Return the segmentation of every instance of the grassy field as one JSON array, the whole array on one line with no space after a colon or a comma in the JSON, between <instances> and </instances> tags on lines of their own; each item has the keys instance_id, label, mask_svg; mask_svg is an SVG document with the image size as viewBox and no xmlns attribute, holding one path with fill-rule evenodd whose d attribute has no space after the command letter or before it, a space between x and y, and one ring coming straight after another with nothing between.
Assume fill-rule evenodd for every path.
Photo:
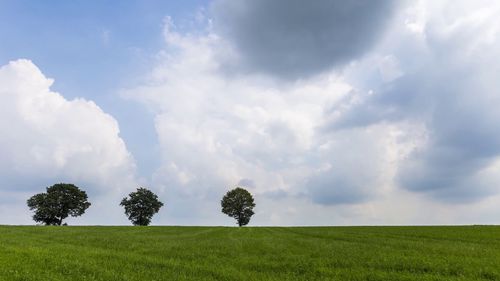
<instances>
[{"instance_id":1,"label":"grassy field","mask_svg":"<svg viewBox=\"0 0 500 281\"><path fill-rule=\"evenodd\" d=\"M0 226L0 280L106 280L338 280L500 280L500 227L478 226L458 227L355 227L277 228L171 227L28 227Z\"/></svg>"}]
</instances>

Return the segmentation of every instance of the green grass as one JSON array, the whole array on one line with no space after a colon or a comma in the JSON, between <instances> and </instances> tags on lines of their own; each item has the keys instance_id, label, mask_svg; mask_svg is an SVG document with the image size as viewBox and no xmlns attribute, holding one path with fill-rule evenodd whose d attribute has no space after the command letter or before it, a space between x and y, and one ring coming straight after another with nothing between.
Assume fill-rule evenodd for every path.
<instances>
[{"instance_id":1,"label":"green grass","mask_svg":"<svg viewBox=\"0 0 500 281\"><path fill-rule=\"evenodd\" d=\"M500 280L500 227L489 226L445 227L346 227L280 228L168 227L52 227L0 226L0 280L106 280L338 280Z\"/></svg>"}]
</instances>

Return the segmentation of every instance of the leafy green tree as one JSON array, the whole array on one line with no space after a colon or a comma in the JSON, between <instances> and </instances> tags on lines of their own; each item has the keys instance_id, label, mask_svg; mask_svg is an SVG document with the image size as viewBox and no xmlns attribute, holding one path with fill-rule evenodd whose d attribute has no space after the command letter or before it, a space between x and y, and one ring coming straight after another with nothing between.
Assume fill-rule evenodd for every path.
<instances>
[{"instance_id":1,"label":"leafy green tree","mask_svg":"<svg viewBox=\"0 0 500 281\"><path fill-rule=\"evenodd\" d=\"M30 210L34 211L33 220L48 225L61 225L63 220L70 216L74 217L81 216L91 204L88 200L86 192L81 190L76 186L72 184L63 183L59 183L46 188L46 193L36 194L26 201Z\"/></svg>"},{"instance_id":2,"label":"leafy green tree","mask_svg":"<svg viewBox=\"0 0 500 281\"><path fill-rule=\"evenodd\" d=\"M236 219L239 227L243 226L248 224L252 215L254 214L253 209L255 206L254 200L251 194L246 190L242 188L238 187L234 189L229 191L228 191L221 201L222 212L227 215Z\"/></svg>"},{"instance_id":3,"label":"leafy green tree","mask_svg":"<svg viewBox=\"0 0 500 281\"><path fill-rule=\"evenodd\" d=\"M125 213L133 224L134 225L146 226L149 225L154 214L158 213L158 212L163 205L163 203L159 201L157 195L145 188L138 188L136 192L130 193L128 197L122 199L120 205L124 207Z\"/></svg>"}]
</instances>

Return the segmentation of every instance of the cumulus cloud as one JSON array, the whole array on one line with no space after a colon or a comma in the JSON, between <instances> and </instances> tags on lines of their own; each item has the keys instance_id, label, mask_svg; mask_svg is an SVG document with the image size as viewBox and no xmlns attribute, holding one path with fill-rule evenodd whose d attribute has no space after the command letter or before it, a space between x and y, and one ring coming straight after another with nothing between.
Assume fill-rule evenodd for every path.
<instances>
[{"instance_id":1,"label":"cumulus cloud","mask_svg":"<svg viewBox=\"0 0 500 281\"><path fill-rule=\"evenodd\" d=\"M498 25L493 18L499 5L487 1L483 3L419 1L400 9L382 37L385 18L381 11L394 9L394 3L386 2L372 12L377 18L357 33L374 33L380 40L354 41L346 45L364 45L355 52L338 53L324 49L316 34L334 39L337 31L342 37L352 29L345 21L330 30L321 16L319 26L308 25L308 16L296 24L319 32L311 34L317 48L287 49L277 41L294 35L277 32L284 23L294 28L295 18L286 18L284 14L302 13L293 0L286 11L277 11L280 1L250 3L217 1L214 5L214 26L202 34L177 32L172 22L168 20L165 29L166 48L158 56L158 61L143 84L127 91L125 95L148 105L156 113L155 123L162 153L162 165L154 176L154 182L175 200L164 218L175 223L225 222L218 205L221 195L237 184L246 185L259 201L255 219L256 224L424 223L469 222L491 212L499 179L498 135L494 125L500 119L495 108L499 98L495 93L497 65ZM269 16L259 12L268 6L270 15L280 15L259 26L249 15ZM228 60L251 71L228 75ZM467 211L467 205L482 211L462 216L446 210L450 208L464 215ZM304 8L304 14L327 4L321 1ZM268 29L275 43L257 39ZM299 61L284 61L273 51L289 55ZM342 71L331 70L331 66L345 63ZM487 207L479 206L478 198L487 203ZM242 43L245 38L252 42L246 45ZM429 214L441 213L430 219ZM346 12L354 12L348 5Z\"/></svg>"},{"instance_id":2,"label":"cumulus cloud","mask_svg":"<svg viewBox=\"0 0 500 281\"><path fill-rule=\"evenodd\" d=\"M217 0L212 4L214 30L228 40L235 50L237 59L235 67L247 71L263 72L279 77L292 79L311 76L358 58L370 49L382 35L386 26L390 20L397 2L392 0L366 0L344 1L319 0L306 2L299 0L278 0L273 1L259 0L252 1L236 0Z\"/></svg>"},{"instance_id":3,"label":"cumulus cloud","mask_svg":"<svg viewBox=\"0 0 500 281\"><path fill-rule=\"evenodd\" d=\"M218 35L211 32L202 35L182 34L176 31L172 22L168 20L165 28L166 50L159 55L157 64L142 85L126 91L124 96L143 102L156 112L155 123L164 162L155 175L155 185L163 186L165 195L176 197L168 212L175 214L167 219L180 223L177 219L183 215L178 212L191 213L190 221L209 215L211 221L224 221L219 212L219 199L228 189L242 183L260 198L273 198L277 200L294 197L311 202L327 205L342 204L356 204L369 199L381 190L378 185L385 185L393 170L390 162L396 149L389 146L397 137L392 128L381 126L377 129L357 130L332 134L321 129L326 120L325 110L333 106L339 105L352 93L352 87L345 82L341 76L332 72L289 83L283 83L258 74L250 74L236 77L222 74L220 70L226 66L219 56L221 48L228 47ZM270 205L260 207L267 211L257 212L257 220L261 216L260 222L269 222L275 213Z\"/></svg>"},{"instance_id":4,"label":"cumulus cloud","mask_svg":"<svg viewBox=\"0 0 500 281\"><path fill-rule=\"evenodd\" d=\"M166 20L164 34L166 46L156 57L155 63L139 85L124 91L123 96L144 104L153 112L161 163L149 182L166 204L156 221L173 224L230 224L230 220L220 213L220 199L227 190L237 185L246 187L255 195L257 206L253 223L263 225L486 223L497 222L500 175L500 149L498 84L500 39L500 4L493 0L469 1L441 1L421 0L402 6L393 1L265 1L215 0L208 17L198 13L195 26L206 24L205 28L190 33L178 31L170 17ZM95 223L103 212L114 213L113 222L125 222L118 207L109 212L106 206L134 185L134 162L120 136L117 122L92 102L84 99L68 100L49 89L52 83L30 61L20 60L0 68L0 154L4 157L0 165L0 212L15 207L9 199L17 196L23 202L41 182L48 184L57 179L88 183L93 194L113 189L90 209L88 222Z\"/></svg>"},{"instance_id":5,"label":"cumulus cloud","mask_svg":"<svg viewBox=\"0 0 500 281\"><path fill-rule=\"evenodd\" d=\"M67 100L59 94L50 90L53 80L46 78L40 70L29 60L17 60L0 67L0 154L3 158L0 162L0 188L3 194L9 194L1 199L8 201L19 200L18 204L23 204L28 195L36 191L43 191L44 187L56 182L67 181L73 182L90 192L91 196L98 196L111 191L118 192L123 189L129 189L135 182L135 164L123 141L119 136L119 128L115 119L101 110L94 102L81 99ZM28 218L28 213L22 213Z\"/></svg>"}]
</instances>

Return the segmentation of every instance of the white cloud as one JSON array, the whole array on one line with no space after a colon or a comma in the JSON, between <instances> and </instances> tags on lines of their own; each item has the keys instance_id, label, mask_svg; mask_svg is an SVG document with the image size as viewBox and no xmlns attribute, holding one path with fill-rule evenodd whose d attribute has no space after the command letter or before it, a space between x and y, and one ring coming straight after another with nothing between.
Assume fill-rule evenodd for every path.
<instances>
[{"instance_id":1,"label":"white cloud","mask_svg":"<svg viewBox=\"0 0 500 281\"><path fill-rule=\"evenodd\" d=\"M279 225L498 223L500 153L498 76L499 70L500 30L498 1L440 1L422 0L402 6L386 30L379 24L363 31L373 36L355 52L341 55L341 60L324 60L324 52L310 53L309 45L300 46L298 53L311 55L316 65L299 69L287 69L282 60L266 60L268 54L298 54L276 36L277 48L272 50L256 41L242 47L232 34L221 32L219 18L215 24L200 10L195 19L197 28L205 21L206 29L189 33L178 32L170 17L165 20L164 36L166 44L141 84L125 91L124 96L142 103L154 112L161 164L151 178L151 186L167 204L154 220L163 224L231 224L232 220L220 213L220 198L230 188L243 183L255 196L258 205L252 224ZM96 198L87 215L77 221L85 223L127 223L117 202L136 184L134 161L121 138L116 120L91 101L76 99L70 101L50 90L52 83L30 61L18 60L0 68L0 155L1 213L16 209L15 214L28 213L24 206L26 197L54 181L73 181L84 184ZM321 33L323 27L309 24L305 34L318 31L313 37L311 50L322 49L313 42L325 42L334 33L349 30L350 23L345 23ZM305 17L296 23L287 10L279 10L283 18L299 27L315 17ZM383 10L394 10L386 6L374 14L376 22L385 20ZM1 222L18 222L22 219L17 215ZM292 30L287 36L293 38L302 36ZM248 73L237 67L238 62L247 66ZM262 31L252 26L250 32L257 35ZM290 64L302 65L307 59ZM303 13L298 3L296 12Z\"/></svg>"},{"instance_id":2,"label":"white cloud","mask_svg":"<svg viewBox=\"0 0 500 281\"><path fill-rule=\"evenodd\" d=\"M7 195L1 199L8 201L16 201L24 206L27 193L42 192L45 187L56 182L68 181L73 182L89 192L92 197L96 198L105 193L117 193L129 190L135 183L135 166L133 158L120 137L118 124L113 117L103 112L94 102L78 98L70 101L59 94L50 90L53 80L46 78L38 68L29 60L16 60L0 68L0 154L2 158L0 165L1 188ZM22 214L29 218L28 212ZM17 190L19 196L13 196ZM104 219L96 221L111 221Z\"/></svg>"},{"instance_id":3,"label":"white cloud","mask_svg":"<svg viewBox=\"0 0 500 281\"><path fill-rule=\"evenodd\" d=\"M444 146L457 144L458 152L485 152L446 140L458 123L464 125L473 142L483 133L492 137L490 124L499 122L492 105L482 101L496 101L493 70L499 69L494 59L498 51L498 24L494 19L499 5L488 1L468 5L466 1L437 3L429 1L419 1L403 8L379 44L364 56L350 62L342 72L326 72L287 82L268 74L230 72L227 61L241 55L209 25L205 34L178 34L170 20L165 29L166 47L144 84L126 92L126 96L145 103L156 112L155 122L161 148L163 163L154 176L154 182L163 187L165 193L181 201L170 206L172 214L164 218L179 223L224 223L228 221L219 212L218 202L224 191L240 182L252 182L248 187L260 202L255 218L256 224L382 224L491 222L493 193L479 195L483 201L454 203L436 201L417 190L402 185L401 176L418 151L433 154L434 148L440 150L435 137L443 136ZM473 162L472 171L465 165L450 166L455 174L469 173L457 191L462 193L470 184L491 185L497 182L496 154L483 166L473 154L459 160ZM458 113L462 111L481 126L474 131ZM438 172L441 167L424 159L415 163ZM472 98L470 90L479 85L481 90ZM438 119L437 108L448 114ZM468 102L454 104L454 96ZM432 179L432 174L422 173L422 179ZM465 192L459 196L474 198L473 194ZM479 207L478 202L489 202L487 207ZM410 171L418 179L418 170ZM491 3L491 10L482 8ZM474 207L478 212L467 213ZM488 110L478 111L480 105ZM470 71L460 72L466 66ZM456 78L465 73L470 76ZM485 147L480 141L478 147Z\"/></svg>"},{"instance_id":4,"label":"white cloud","mask_svg":"<svg viewBox=\"0 0 500 281\"><path fill-rule=\"evenodd\" d=\"M242 181L253 182L248 188L269 204L258 206L265 210L255 217L257 223L269 223L273 214L278 215L268 197L302 197L303 204L311 205L310 200L318 201L322 193L342 193L344 197L333 200L326 199L325 204L340 203L356 204L378 193L377 185L386 185L395 171L392 163L398 143L394 128L387 126L337 133L325 132L322 128L327 121L325 111L342 104L352 95L352 87L344 82L343 76L333 73L327 73L307 79L284 83L264 75L236 75L225 73L220 58L228 48L223 39L211 32L202 35L182 34L176 32L171 21L167 21L165 32L167 50L159 55L158 62L143 85L125 92L125 96L145 103L156 112L155 122L162 154L163 164L154 176L154 183L164 187L165 196L176 194L185 205L200 206L198 211L191 209L184 212L193 212L190 222L204 223L199 218L203 216L209 221L218 222L226 221L219 211L219 197L228 189ZM395 59L386 58L384 66L388 80L400 76ZM180 216L178 198L173 195L170 212L176 213L166 219L180 223L175 216ZM310 189L308 185L317 180L324 182L320 189ZM387 166L388 172L382 171Z\"/></svg>"}]
</instances>

